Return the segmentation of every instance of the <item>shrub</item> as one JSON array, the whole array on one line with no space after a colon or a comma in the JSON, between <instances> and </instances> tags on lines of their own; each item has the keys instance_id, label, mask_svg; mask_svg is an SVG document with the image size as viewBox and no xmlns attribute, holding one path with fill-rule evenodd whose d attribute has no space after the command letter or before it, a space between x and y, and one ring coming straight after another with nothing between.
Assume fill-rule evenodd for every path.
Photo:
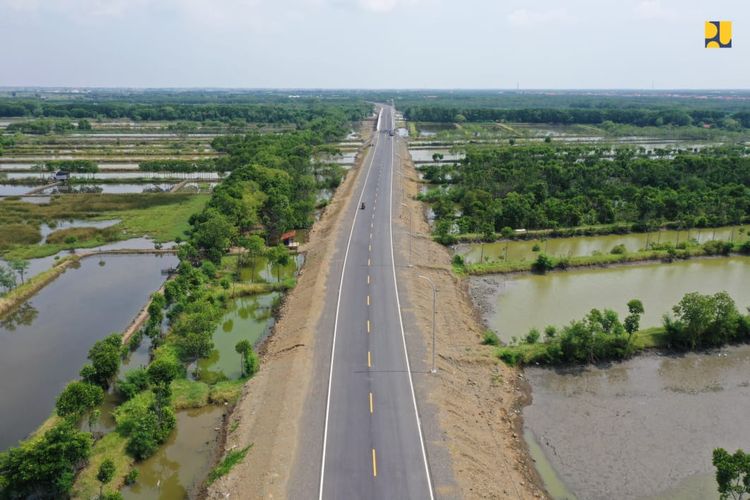
<instances>
[{"instance_id":1,"label":"shrub","mask_svg":"<svg viewBox=\"0 0 750 500\"><path fill-rule=\"evenodd\" d=\"M551 258L545 254L541 252L532 266L532 270L539 273L546 273L554 268L554 264Z\"/></svg>"},{"instance_id":2,"label":"shrub","mask_svg":"<svg viewBox=\"0 0 750 500\"><path fill-rule=\"evenodd\" d=\"M119 380L115 386L124 399L128 400L133 398L139 393L147 389L149 385L149 377L145 368L135 368L127 373L124 379Z\"/></svg>"},{"instance_id":3,"label":"shrub","mask_svg":"<svg viewBox=\"0 0 750 500\"><path fill-rule=\"evenodd\" d=\"M624 244L619 244L615 246L614 246L610 252L611 254L616 255L620 255L625 254L627 250Z\"/></svg>"},{"instance_id":4,"label":"shrub","mask_svg":"<svg viewBox=\"0 0 750 500\"><path fill-rule=\"evenodd\" d=\"M463 257L459 254L455 254L452 259L452 264L455 266L460 267L464 267L465 265L465 261Z\"/></svg>"},{"instance_id":5,"label":"shrub","mask_svg":"<svg viewBox=\"0 0 750 500\"><path fill-rule=\"evenodd\" d=\"M68 384L56 400L56 412L61 417L79 417L88 411L99 405L103 400L104 396L104 392L102 388L96 385L85 382L76 381Z\"/></svg>"},{"instance_id":6,"label":"shrub","mask_svg":"<svg viewBox=\"0 0 750 500\"><path fill-rule=\"evenodd\" d=\"M540 337L540 333L538 329L534 328L532 328L528 333L525 338L525 342L529 344L536 344Z\"/></svg>"},{"instance_id":7,"label":"shrub","mask_svg":"<svg viewBox=\"0 0 750 500\"><path fill-rule=\"evenodd\" d=\"M132 468L127 474L124 479L124 483L127 485L132 485L136 482L139 475L139 473L138 469Z\"/></svg>"},{"instance_id":8,"label":"shrub","mask_svg":"<svg viewBox=\"0 0 750 500\"><path fill-rule=\"evenodd\" d=\"M485 330L482 341L482 345L488 345L497 346L500 344L499 339L497 335L494 331L490 330Z\"/></svg>"}]
</instances>

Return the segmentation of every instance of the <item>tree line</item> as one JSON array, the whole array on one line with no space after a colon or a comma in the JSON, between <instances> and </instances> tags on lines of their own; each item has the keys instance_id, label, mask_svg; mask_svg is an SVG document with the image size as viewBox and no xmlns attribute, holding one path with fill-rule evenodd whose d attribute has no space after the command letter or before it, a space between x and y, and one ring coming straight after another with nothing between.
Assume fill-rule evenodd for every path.
<instances>
[{"instance_id":1,"label":"tree line","mask_svg":"<svg viewBox=\"0 0 750 500\"><path fill-rule=\"evenodd\" d=\"M639 329L640 317L644 312L644 307L640 300L634 299L627 304L629 314L622 322L615 311L594 309L581 320L576 320L561 328L550 325L545 328L542 336L538 330L533 329L515 345L500 348L499 357L510 364L521 364L535 363L549 365L585 364L627 359L644 348L643 343L635 342ZM648 334L657 339L652 346L678 351L692 351L723 346L732 343L750 343L750 316L739 311L733 299L725 292L708 295L690 291L672 309L671 313L663 316L661 329Z\"/></svg>"},{"instance_id":2,"label":"tree line","mask_svg":"<svg viewBox=\"0 0 750 500\"><path fill-rule=\"evenodd\" d=\"M613 157L603 158L594 148L535 146L474 147L467 150L465 159L456 165L429 166L425 171L425 178L440 185L440 189L433 189L423 197L432 204L436 219L435 232L440 241L451 244L453 235L460 233L481 233L491 240L495 233L510 232L514 229L550 229L591 225L624 223L635 224L647 229L675 221L679 227L700 227L739 223L750 213L750 158L739 154L679 153L672 158L640 158L631 150L620 151Z\"/></svg>"},{"instance_id":3,"label":"tree line","mask_svg":"<svg viewBox=\"0 0 750 500\"><path fill-rule=\"evenodd\" d=\"M608 122L642 127L649 126L673 126L706 125L732 130L750 127L750 112L746 111L733 112L728 110L667 108L658 109L646 108L534 108L504 109L488 107L458 107L435 105L418 105L404 108L404 117L411 121L452 123L501 121L527 123L538 123L571 125L575 124L598 125Z\"/></svg>"},{"instance_id":4,"label":"tree line","mask_svg":"<svg viewBox=\"0 0 750 500\"><path fill-rule=\"evenodd\" d=\"M51 120L55 119L121 119L125 118L137 121L171 121L182 120L202 122L207 121L229 122L235 120L242 120L255 123L265 123L305 125L319 118L338 118L350 121L359 121L371 112L371 106L359 101L351 101L344 103L330 103L319 101L311 101L303 103L275 104L222 102L223 103L186 103L180 102L158 103L147 103L120 101L83 101L53 102L36 99L6 99L0 99L0 117L15 117L40 118L29 122L14 123L8 126L8 131L38 134L67 131L76 128L70 120Z\"/></svg>"}]
</instances>

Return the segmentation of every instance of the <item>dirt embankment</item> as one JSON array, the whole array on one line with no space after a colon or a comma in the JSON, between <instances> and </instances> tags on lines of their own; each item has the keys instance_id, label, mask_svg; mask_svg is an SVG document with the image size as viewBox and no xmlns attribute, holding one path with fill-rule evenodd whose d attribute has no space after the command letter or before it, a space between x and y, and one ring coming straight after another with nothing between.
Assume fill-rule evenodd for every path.
<instances>
[{"instance_id":1,"label":"dirt embankment","mask_svg":"<svg viewBox=\"0 0 750 500\"><path fill-rule=\"evenodd\" d=\"M448 485L441 491L439 481L435 478L438 496L472 498L541 498L546 496L523 439L521 410L530 396L522 372L499 363L492 347L481 345L482 324L469 294L467 281L451 273L451 253L448 249L432 241L425 215L426 206L414 199L418 192L417 175L404 144L399 155L408 160L404 163L406 202L414 217L412 258L413 268L401 268L399 276L419 330L424 336L426 366L430 361L431 351L432 291L420 275L430 277L438 290L436 332L437 356L437 373L424 384L427 399L425 403L435 408L440 436L425 435L427 440L440 440L439 446L447 448L458 492ZM408 232L408 214L404 211L398 216L394 232ZM409 238L400 237L398 241L402 255L409 255ZM401 187L397 186L394 195L400 195Z\"/></svg>"},{"instance_id":2,"label":"dirt embankment","mask_svg":"<svg viewBox=\"0 0 750 500\"><path fill-rule=\"evenodd\" d=\"M354 167L336 192L321 218L311 230L308 242L300 250L305 253L305 262L296 287L287 295L276 326L261 350L261 369L245 386L242 397L226 421L227 428L224 451L252 446L244 461L236 466L228 475L218 480L209 487L207 497L213 499L238 498L287 498L287 485L297 451L298 432L312 372L316 326L324 307L326 282L337 238L342 212L352 195L356 179L366 155L360 154ZM363 139L369 140L373 125L372 121L365 121L362 127Z\"/></svg>"}]
</instances>

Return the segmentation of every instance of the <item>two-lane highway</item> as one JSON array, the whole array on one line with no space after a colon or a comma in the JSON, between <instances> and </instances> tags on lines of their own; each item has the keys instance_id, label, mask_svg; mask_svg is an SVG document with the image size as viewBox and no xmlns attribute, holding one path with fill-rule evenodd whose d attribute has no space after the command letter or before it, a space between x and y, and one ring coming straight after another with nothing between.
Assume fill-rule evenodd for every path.
<instances>
[{"instance_id":1,"label":"two-lane highway","mask_svg":"<svg viewBox=\"0 0 750 500\"><path fill-rule=\"evenodd\" d=\"M359 197L346 248L336 307L326 409L319 495L320 499L433 499L433 492L411 375L396 280L392 222L393 210L394 144L397 139L387 133L394 128L393 108L386 106L381 108L373 150L365 168L365 180Z\"/></svg>"}]
</instances>

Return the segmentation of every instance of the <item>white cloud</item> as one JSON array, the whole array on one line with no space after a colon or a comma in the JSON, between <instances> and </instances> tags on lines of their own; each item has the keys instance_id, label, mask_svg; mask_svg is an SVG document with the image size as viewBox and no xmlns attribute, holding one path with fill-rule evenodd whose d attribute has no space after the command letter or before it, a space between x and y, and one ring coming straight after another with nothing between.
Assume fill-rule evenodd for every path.
<instances>
[{"instance_id":1,"label":"white cloud","mask_svg":"<svg viewBox=\"0 0 750 500\"><path fill-rule=\"evenodd\" d=\"M508 22L512 25L517 26L525 26L553 24L568 24L576 20L565 8L559 8L542 11L536 10L531 10L522 8L512 11L507 17Z\"/></svg>"}]
</instances>

